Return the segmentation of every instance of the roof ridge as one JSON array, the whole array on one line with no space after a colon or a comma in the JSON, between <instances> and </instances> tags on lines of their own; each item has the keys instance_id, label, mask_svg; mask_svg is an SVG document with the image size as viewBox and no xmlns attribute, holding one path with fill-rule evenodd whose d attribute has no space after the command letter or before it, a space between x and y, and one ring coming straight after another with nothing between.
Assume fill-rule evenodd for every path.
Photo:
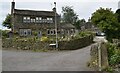
<instances>
[{"instance_id":1,"label":"roof ridge","mask_svg":"<svg viewBox=\"0 0 120 73\"><path fill-rule=\"evenodd\" d=\"M40 10L35 10L23 9L15 9L13 10L24 11L31 11L42 12L52 12L54 11L50 11Z\"/></svg>"}]
</instances>

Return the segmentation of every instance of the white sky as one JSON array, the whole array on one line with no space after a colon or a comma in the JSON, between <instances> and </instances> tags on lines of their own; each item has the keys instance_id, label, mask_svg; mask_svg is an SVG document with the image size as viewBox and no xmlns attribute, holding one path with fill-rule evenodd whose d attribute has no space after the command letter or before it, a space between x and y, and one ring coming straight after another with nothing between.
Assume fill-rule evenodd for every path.
<instances>
[{"instance_id":1,"label":"white sky","mask_svg":"<svg viewBox=\"0 0 120 73\"><path fill-rule=\"evenodd\" d=\"M118 1L120 0L104 0L106 1L100 0L14 0L16 2L15 7L17 9L24 9L39 10L52 10L52 9L54 6L54 4L52 3L56 2L57 6L57 11L60 15L61 13L63 5L64 6L73 6L74 11L78 14L76 15L79 15L79 19L83 19L82 18L86 19L86 22L90 16L91 18L91 14L101 7L106 8L112 8L112 12L113 11L115 12L118 8ZM5 18L8 13L10 13L11 5L11 3L13 0L1 0L0 3L0 22L2 25L2 22ZM0 29L3 28L0 24Z\"/></svg>"}]
</instances>

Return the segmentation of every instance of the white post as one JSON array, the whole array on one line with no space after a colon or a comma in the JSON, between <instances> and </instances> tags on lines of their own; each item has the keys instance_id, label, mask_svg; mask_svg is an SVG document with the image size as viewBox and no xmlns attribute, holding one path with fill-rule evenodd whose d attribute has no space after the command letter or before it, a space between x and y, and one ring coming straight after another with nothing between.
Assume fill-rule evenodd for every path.
<instances>
[{"instance_id":1,"label":"white post","mask_svg":"<svg viewBox=\"0 0 120 73\"><path fill-rule=\"evenodd\" d=\"M55 6L55 26L56 38L56 48L58 48L58 44L57 35L57 22L56 11L56 2L54 2Z\"/></svg>"}]
</instances>

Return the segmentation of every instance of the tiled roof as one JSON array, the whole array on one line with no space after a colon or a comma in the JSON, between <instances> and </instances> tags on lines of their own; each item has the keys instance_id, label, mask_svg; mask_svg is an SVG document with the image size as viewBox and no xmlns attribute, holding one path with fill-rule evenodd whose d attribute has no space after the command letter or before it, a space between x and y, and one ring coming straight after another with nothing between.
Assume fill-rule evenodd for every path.
<instances>
[{"instance_id":1,"label":"tiled roof","mask_svg":"<svg viewBox=\"0 0 120 73\"><path fill-rule=\"evenodd\" d=\"M18 9L14 9L14 14L27 15L33 15L37 16L35 15L40 16L55 16L55 13L52 11L42 11L30 10L24 10ZM58 14L57 13L57 15L58 15Z\"/></svg>"},{"instance_id":2,"label":"tiled roof","mask_svg":"<svg viewBox=\"0 0 120 73\"><path fill-rule=\"evenodd\" d=\"M60 27L63 28L74 28L76 27L71 24L65 23L64 24L60 24Z\"/></svg>"}]
</instances>

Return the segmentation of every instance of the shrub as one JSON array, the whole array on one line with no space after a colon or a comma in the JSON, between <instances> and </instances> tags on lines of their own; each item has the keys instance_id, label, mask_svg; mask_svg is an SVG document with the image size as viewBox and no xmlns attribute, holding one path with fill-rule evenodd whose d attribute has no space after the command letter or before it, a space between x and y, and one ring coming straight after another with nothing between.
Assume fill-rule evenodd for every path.
<instances>
[{"instance_id":1,"label":"shrub","mask_svg":"<svg viewBox=\"0 0 120 73\"><path fill-rule=\"evenodd\" d=\"M117 47L117 46L110 43L107 45L108 49L108 59L110 66L114 66L119 64L120 60L120 48Z\"/></svg>"},{"instance_id":2,"label":"shrub","mask_svg":"<svg viewBox=\"0 0 120 73\"><path fill-rule=\"evenodd\" d=\"M41 41L45 41L43 42L48 41L49 41L49 38L47 37L41 37Z\"/></svg>"},{"instance_id":3,"label":"shrub","mask_svg":"<svg viewBox=\"0 0 120 73\"><path fill-rule=\"evenodd\" d=\"M81 33L80 31L78 35L76 35L76 38L83 37L85 37L91 35L93 36L94 34L90 31L81 31Z\"/></svg>"},{"instance_id":4,"label":"shrub","mask_svg":"<svg viewBox=\"0 0 120 73\"><path fill-rule=\"evenodd\" d=\"M9 37L8 32L11 32L7 30L2 30L2 38L8 38Z\"/></svg>"}]
</instances>

